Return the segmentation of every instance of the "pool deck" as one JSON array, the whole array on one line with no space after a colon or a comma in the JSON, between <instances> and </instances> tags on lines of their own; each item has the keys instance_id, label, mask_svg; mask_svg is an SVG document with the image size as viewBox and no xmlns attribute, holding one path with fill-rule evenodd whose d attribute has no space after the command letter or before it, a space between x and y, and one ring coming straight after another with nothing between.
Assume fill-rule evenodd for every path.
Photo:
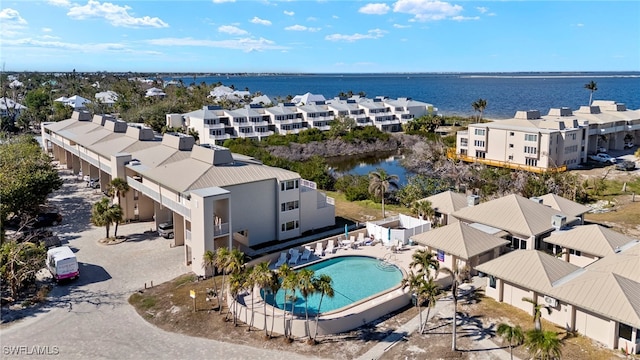
<instances>
[{"instance_id":1,"label":"pool deck","mask_svg":"<svg viewBox=\"0 0 640 360\"><path fill-rule=\"evenodd\" d=\"M368 298L357 302L350 306L325 313L320 316L317 329L319 335L333 334L351 330L401 308L410 303L409 293L399 285L389 291ZM254 289L253 299L250 293L240 299L241 308L238 315L240 320L251 319L251 310L253 306L253 327L262 328L266 322L270 329L272 321L272 312L275 318L274 323L274 332L283 333L285 328L296 337L302 337L315 334L315 318L311 316L307 331L304 316L293 315L293 320L290 312L286 312L287 319L283 319L285 312L277 308L273 309L268 303L264 314L264 302L258 294L260 289ZM323 260L343 256L366 256L385 260L401 269L404 274L408 273L413 254L416 250L425 248L419 245L405 245L402 249L394 251L380 242L374 245L366 245L355 248L349 246L337 247L333 253L328 253L320 257L312 254L309 260L299 261L291 267L295 269ZM326 249L327 241L334 241L339 244L338 237L334 236L327 239L315 241L311 243L292 247L302 252L306 245L315 250L316 243L321 241ZM254 260L249 265L269 260L271 269L275 269L275 265L280 253L275 253ZM438 280L442 281L447 277L441 273ZM284 249L280 252L288 252L289 249Z\"/></svg>"}]
</instances>

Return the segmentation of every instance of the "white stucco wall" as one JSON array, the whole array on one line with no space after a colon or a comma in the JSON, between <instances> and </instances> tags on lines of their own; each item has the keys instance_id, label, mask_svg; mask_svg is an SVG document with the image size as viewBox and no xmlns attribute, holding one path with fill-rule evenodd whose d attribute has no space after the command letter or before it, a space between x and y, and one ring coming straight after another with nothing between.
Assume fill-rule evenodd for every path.
<instances>
[{"instance_id":1,"label":"white stucco wall","mask_svg":"<svg viewBox=\"0 0 640 360\"><path fill-rule=\"evenodd\" d=\"M248 246L254 246L258 244L276 239L278 226L276 214L279 209L276 199L276 184L275 180L268 180L224 187L231 192L231 208L232 232L244 230L248 230L249 240Z\"/></svg>"}]
</instances>

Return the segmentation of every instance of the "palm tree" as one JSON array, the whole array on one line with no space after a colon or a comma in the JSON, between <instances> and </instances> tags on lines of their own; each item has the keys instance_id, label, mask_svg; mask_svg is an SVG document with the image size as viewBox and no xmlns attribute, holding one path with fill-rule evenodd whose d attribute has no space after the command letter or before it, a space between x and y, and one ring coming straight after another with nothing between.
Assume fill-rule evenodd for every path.
<instances>
[{"instance_id":1,"label":"palm tree","mask_svg":"<svg viewBox=\"0 0 640 360\"><path fill-rule=\"evenodd\" d=\"M417 215L423 220L427 219L432 222L435 215L435 211L432 207L431 201L425 200L417 200L412 203L412 207L411 209L413 213Z\"/></svg>"},{"instance_id":2,"label":"palm tree","mask_svg":"<svg viewBox=\"0 0 640 360\"><path fill-rule=\"evenodd\" d=\"M552 331L531 330L526 333L525 340L525 344L527 347L532 359L551 360L556 359L560 359L562 354L561 350L562 346L561 340L558 338L558 334Z\"/></svg>"},{"instance_id":3,"label":"palm tree","mask_svg":"<svg viewBox=\"0 0 640 360\"><path fill-rule=\"evenodd\" d=\"M269 268L269 262L261 262L254 267L252 274L255 285L262 289L266 293L274 279L274 274ZM267 326L266 305L266 301L263 301L264 326L263 330L265 331L265 337L268 335L267 330ZM252 315L251 326L253 326L253 313ZM252 308L253 306L253 297L252 299Z\"/></svg>"},{"instance_id":4,"label":"palm tree","mask_svg":"<svg viewBox=\"0 0 640 360\"><path fill-rule=\"evenodd\" d=\"M221 247L216 250L215 264L216 268L222 273L222 281L220 294L219 296L224 300L225 286L226 274L227 274L225 270L226 264L230 255L229 249L225 247ZM219 307L219 313L222 314L222 304Z\"/></svg>"},{"instance_id":5,"label":"palm tree","mask_svg":"<svg viewBox=\"0 0 640 360\"><path fill-rule=\"evenodd\" d=\"M313 283L316 291L320 293L320 298L317 311L316 318L315 330L313 338L313 342L315 342L317 337L318 331L318 326L319 318L321 311L322 300L325 295L330 298L333 298L335 293L332 284L332 279L329 275L325 274L321 274L320 276L313 279Z\"/></svg>"},{"instance_id":6,"label":"palm tree","mask_svg":"<svg viewBox=\"0 0 640 360\"><path fill-rule=\"evenodd\" d=\"M125 196L130 189L130 188L126 180L122 179L123 178L116 177L109 183L107 189L107 193L112 197L116 197L119 205L121 204L121 197Z\"/></svg>"},{"instance_id":7,"label":"palm tree","mask_svg":"<svg viewBox=\"0 0 640 360\"><path fill-rule=\"evenodd\" d=\"M593 94L596 90L597 92L597 83L593 81L590 81L590 82L584 85L584 88L590 91L590 94L589 107L592 103Z\"/></svg>"},{"instance_id":8,"label":"palm tree","mask_svg":"<svg viewBox=\"0 0 640 360\"><path fill-rule=\"evenodd\" d=\"M297 274L297 287L301 294L305 302L305 322L306 332L310 340L312 335L310 334L308 320L309 322L308 311L308 297L316 291L313 283L314 271L310 269L301 269Z\"/></svg>"},{"instance_id":9,"label":"palm tree","mask_svg":"<svg viewBox=\"0 0 640 360\"><path fill-rule=\"evenodd\" d=\"M243 280L242 289L251 292L251 321L248 320L248 311L245 311L245 323L248 324L247 332L250 332L253 325L253 321L254 317L253 313L254 311L254 298L255 280L253 274L255 267L251 267L242 269L243 276Z\"/></svg>"},{"instance_id":10,"label":"palm tree","mask_svg":"<svg viewBox=\"0 0 640 360\"><path fill-rule=\"evenodd\" d=\"M203 254L203 260L202 264L203 268L212 270L212 279L214 290L215 295L217 299L218 307L220 307L220 298L218 293L216 280L215 277L216 270L215 269L216 259L217 253L213 251L209 250Z\"/></svg>"},{"instance_id":11,"label":"palm tree","mask_svg":"<svg viewBox=\"0 0 640 360\"><path fill-rule=\"evenodd\" d=\"M109 239L109 233L111 224L118 221L122 221L122 210L120 206L111 204L108 198L104 197L99 201L92 206L91 216L91 220L94 225L99 226L105 226L106 232L106 238ZM117 236L117 228L114 235Z\"/></svg>"},{"instance_id":12,"label":"palm tree","mask_svg":"<svg viewBox=\"0 0 640 360\"><path fill-rule=\"evenodd\" d=\"M287 274L287 275L283 281L282 286L285 290L290 290L291 294L285 297L285 310L286 308L286 303L287 299L291 301L291 309L290 313L291 317L291 324L293 323L294 317L295 304L297 300L296 294L296 290L298 285L298 273L292 270ZM289 333L285 336L285 340L289 341L293 339L292 338L291 327ZM286 318L286 310L285 312L285 320Z\"/></svg>"},{"instance_id":13,"label":"palm tree","mask_svg":"<svg viewBox=\"0 0 640 360\"><path fill-rule=\"evenodd\" d=\"M108 215L111 220L111 222L115 224L114 231L114 237L118 238L117 237L118 224L123 221L123 211L120 205L116 204L109 206L109 210Z\"/></svg>"},{"instance_id":14,"label":"palm tree","mask_svg":"<svg viewBox=\"0 0 640 360\"><path fill-rule=\"evenodd\" d=\"M438 271L439 269L439 262L432 252L426 249L422 249L414 252L412 256L412 262L408 265L413 269L417 269L418 273L416 273L426 280L429 277L431 269Z\"/></svg>"},{"instance_id":15,"label":"palm tree","mask_svg":"<svg viewBox=\"0 0 640 360\"><path fill-rule=\"evenodd\" d=\"M385 213L384 202L386 193L391 189L398 189L399 187L398 183L399 179L398 175L390 175L386 173L383 169L380 168L375 171L369 173L369 179L370 181L368 191L376 198L380 197L382 201L382 215L385 219Z\"/></svg>"},{"instance_id":16,"label":"palm tree","mask_svg":"<svg viewBox=\"0 0 640 360\"><path fill-rule=\"evenodd\" d=\"M433 277L428 277L428 279L424 281L420 290L422 295L422 299L427 302L427 313L424 324L422 327L422 332L424 332L427 323L429 319L431 307L435 306L437 299L437 297L440 293L440 285L435 281Z\"/></svg>"},{"instance_id":17,"label":"palm tree","mask_svg":"<svg viewBox=\"0 0 640 360\"><path fill-rule=\"evenodd\" d=\"M232 313L233 318L234 326L237 326L237 299L240 293L245 289L246 283L246 276L245 272L238 272L230 275L229 280L229 290L231 294L232 298L232 302L229 307L228 311L225 317L228 317L229 313Z\"/></svg>"},{"instance_id":18,"label":"palm tree","mask_svg":"<svg viewBox=\"0 0 640 360\"><path fill-rule=\"evenodd\" d=\"M272 273L273 278L268 287L270 292L274 298L281 287L281 283L278 277L278 273ZM272 306L272 319L271 330L269 335L270 339L273 335L273 332L275 320L275 306ZM283 264L284 267L287 264Z\"/></svg>"},{"instance_id":19,"label":"palm tree","mask_svg":"<svg viewBox=\"0 0 640 360\"><path fill-rule=\"evenodd\" d=\"M542 331L541 317L543 308L547 310L549 315L553 311L550 307L544 304L539 304L534 300L530 298L523 297L522 300L523 301L530 303L533 305L534 317L534 329L538 331Z\"/></svg>"},{"instance_id":20,"label":"palm tree","mask_svg":"<svg viewBox=\"0 0 640 360\"><path fill-rule=\"evenodd\" d=\"M457 324L457 312L458 290L459 285L463 282L466 277L468 268L466 266L462 268L456 263L453 269L450 269L445 267L439 268L439 270L448 274L452 277L452 281L451 290L454 311L453 315L452 328L452 350L456 352Z\"/></svg>"},{"instance_id":21,"label":"palm tree","mask_svg":"<svg viewBox=\"0 0 640 360\"><path fill-rule=\"evenodd\" d=\"M425 281L423 277L414 273L410 271L406 278L402 278L402 285L403 289L408 287L410 292L416 296L416 300L415 304L417 308L419 315L419 331L422 335L423 331L423 324L422 317L421 304L423 301L421 290Z\"/></svg>"},{"instance_id":22,"label":"palm tree","mask_svg":"<svg viewBox=\"0 0 640 360\"><path fill-rule=\"evenodd\" d=\"M482 120L483 113L487 106L487 100L485 99L480 98L472 103L473 110L479 112L480 114L478 118L479 121Z\"/></svg>"},{"instance_id":23,"label":"palm tree","mask_svg":"<svg viewBox=\"0 0 640 360\"><path fill-rule=\"evenodd\" d=\"M511 326L505 323L498 324L497 333L505 341L509 342L510 356L512 360L513 360L513 345L517 346L524 342L524 334L522 329L519 325L515 326Z\"/></svg>"},{"instance_id":24,"label":"palm tree","mask_svg":"<svg viewBox=\"0 0 640 360\"><path fill-rule=\"evenodd\" d=\"M295 282L292 281L292 274L295 274L289 265L285 263L279 267L278 272L278 276L280 280L280 288L284 291L283 316L283 328L285 339L289 338L288 337L288 333L286 325L286 307L288 298L288 291L291 290L295 291Z\"/></svg>"}]
</instances>

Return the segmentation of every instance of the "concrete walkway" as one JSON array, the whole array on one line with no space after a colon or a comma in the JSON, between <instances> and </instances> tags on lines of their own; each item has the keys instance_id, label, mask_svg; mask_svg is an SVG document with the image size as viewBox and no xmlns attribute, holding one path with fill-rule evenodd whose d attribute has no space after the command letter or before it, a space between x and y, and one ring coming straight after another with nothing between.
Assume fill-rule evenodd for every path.
<instances>
[{"instance_id":1,"label":"concrete walkway","mask_svg":"<svg viewBox=\"0 0 640 360\"><path fill-rule=\"evenodd\" d=\"M417 316L410 320L358 358L358 360L366 360L379 359L390 349L405 338L410 336L419 329L420 321L420 316ZM474 349L478 354L470 356L470 358L479 358L486 359L507 360L511 359L509 351L496 344L490 339L485 338L480 340L474 340ZM437 314L451 314L453 311L453 304L451 295L447 295L436 302L436 304L430 311L429 320L433 319ZM464 295L473 289L484 287L486 279L476 277L470 285L459 289L460 292L459 297ZM518 357L514 356L513 360L520 360Z\"/></svg>"}]
</instances>

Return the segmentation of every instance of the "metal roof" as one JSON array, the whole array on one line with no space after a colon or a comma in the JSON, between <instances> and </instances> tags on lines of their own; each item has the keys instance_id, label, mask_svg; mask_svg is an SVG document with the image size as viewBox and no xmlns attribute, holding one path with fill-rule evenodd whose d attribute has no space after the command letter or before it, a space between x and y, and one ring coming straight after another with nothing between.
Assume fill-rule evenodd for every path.
<instances>
[{"instance_id":1,"label":"metal roof","mask_svg":"<svg viewBox=\"0 0 640 360\"><path fill-rule=\"evenodd\" d=\"M467 200L467 196L463 194L450 191L446 191L430 196L425 199L431 203L431 207L437 212L444 214L450 214L456 211L468 206Z\"/></svg>"},{"instance_id":2,"label":"metal roof","mask_svg":"<svg viewBox=\"0 0 640 360\"><path fill-rule=\"evenodd\" d=\"M543 200L543 204L549 206L554 209L559 211L569 216L577 217L586 213L590 210L590 208L555 194L551 193L538 197Z\"/></svg>"},{"instance_id":3,"label":"metal roof","mask_svg":"<svg viewBox=\"0 0 640 360\"><path fill-rule=\"evenodd\" d=\"M466 260L509 243L507 240L491 235L460 222L457 222L452 224L419 234L410 237L412 239L421 244L437 249L445 251L445 252Z\"/></svg>"},{"instance_id":4,"label":"metal roof","mask_svg":"<svg viewBox=\"0 0 640 360\"><path fill-rule=\"evenodd\" d=\"M575 250L577 250L600 257L604 257L615 253L616 249L635 240L617 232L596 224L589 225L577 226L565 231L552 232L550 236L544 239L545 242Z\"/></svg>"},{"instance_id":5,"label":"metal roof","mask_svg":"<svg viewBox=\"0 0 640 360\"><path fill-rule=\"evenodd\" d=\"M514 194L469 207L466 207L452 213L453 216L463 221L471 223L476 222L507 231L513 235L518 235L527 237L539 235L550 231L554 229L551 222L554 215L566 215L561 212L518 195ZM567 216L567 224L575 220L575 218Z\"/></svg>"}]
</instances>

